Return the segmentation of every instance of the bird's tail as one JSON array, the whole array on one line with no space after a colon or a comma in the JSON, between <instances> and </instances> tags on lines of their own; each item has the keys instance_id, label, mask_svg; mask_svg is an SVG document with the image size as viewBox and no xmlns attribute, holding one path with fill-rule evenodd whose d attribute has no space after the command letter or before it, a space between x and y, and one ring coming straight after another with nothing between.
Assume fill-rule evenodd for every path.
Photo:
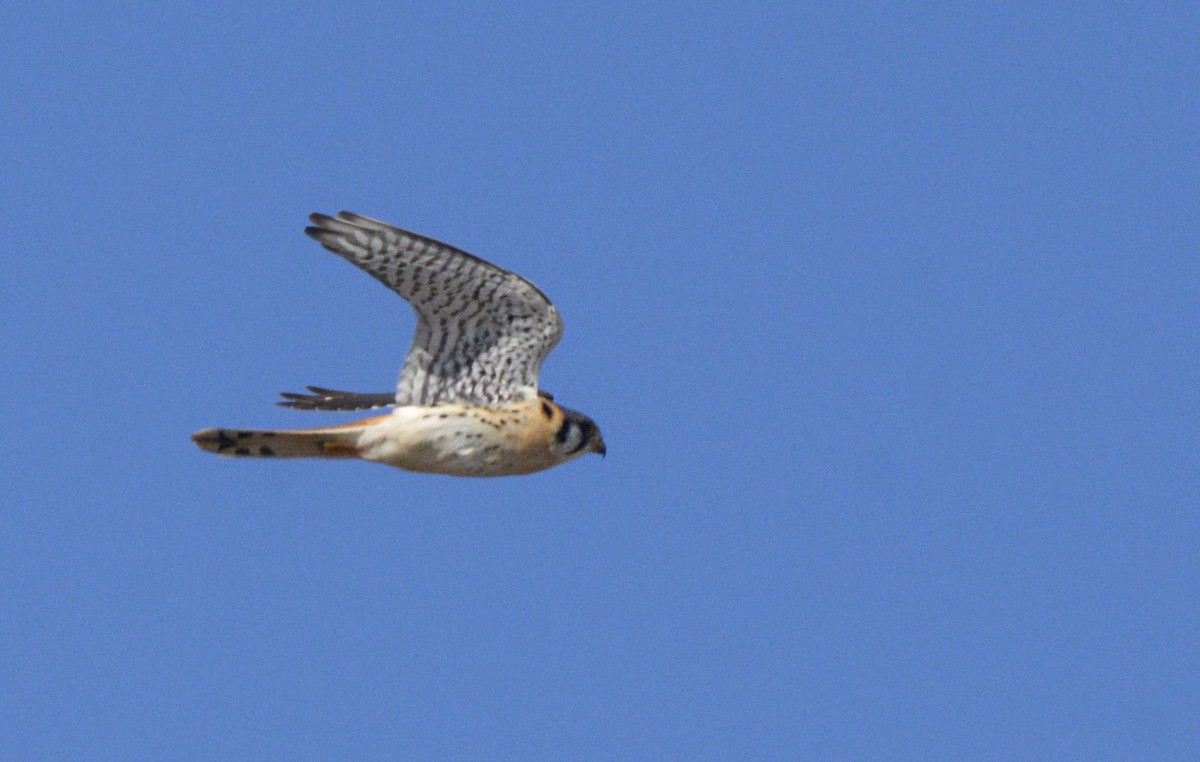
<instances>
[{"instance_id":1,"label":"bird's tail","mask_svg":"<svg viewBox=\"0 0 1200 762\"><path fill-rule=\"evenodd\" d=\"M354 458L360 455L358 444L360 433L378 419L373 418L340 426L315 429L291 430L249 430L209 428L192 435L192 440L203 450L227 457L338 458Z\"/></svg>"}]
</instances>

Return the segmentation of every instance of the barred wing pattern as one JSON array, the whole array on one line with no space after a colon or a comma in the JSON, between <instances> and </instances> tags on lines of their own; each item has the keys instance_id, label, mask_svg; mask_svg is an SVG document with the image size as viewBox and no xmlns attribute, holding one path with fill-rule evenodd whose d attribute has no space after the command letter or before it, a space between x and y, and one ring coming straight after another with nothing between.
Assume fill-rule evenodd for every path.
<instances>
[{"instance_id":1,"label":"barred wing pattern","mask_svg":"<svg viewBox=\"0 0 1200 762\"><path fill-rule=\"evenodd\" d=\"M495 404L536 398L540 365L562 336L563 326L558 311L538 288L519 276L444 243L366 217L342 211L336 218L314 213L306 233L333 252L360 267L410 302L418 318L416 333L400 373L395 400L396 405L432 405L444 402Z\"/></svg>"}]
</instances>

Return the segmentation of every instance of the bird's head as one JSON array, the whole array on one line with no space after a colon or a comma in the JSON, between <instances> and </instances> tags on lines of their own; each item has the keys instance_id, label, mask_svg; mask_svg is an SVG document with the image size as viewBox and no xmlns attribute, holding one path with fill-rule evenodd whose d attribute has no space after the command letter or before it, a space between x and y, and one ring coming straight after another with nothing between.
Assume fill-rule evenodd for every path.
<instances>
[{"instance_id":1,"label":"bird's head","mask_svg":"<svg viewBox=\"0 0 1200 762\"><path fill-rule=\"evenodd\" d=\"M602 436L594 421L584 414L562 407L563 421L555 437L555 446L562 458L568 460L590 452L605 456L606 447Z\"/></svg>"}]
</instances>

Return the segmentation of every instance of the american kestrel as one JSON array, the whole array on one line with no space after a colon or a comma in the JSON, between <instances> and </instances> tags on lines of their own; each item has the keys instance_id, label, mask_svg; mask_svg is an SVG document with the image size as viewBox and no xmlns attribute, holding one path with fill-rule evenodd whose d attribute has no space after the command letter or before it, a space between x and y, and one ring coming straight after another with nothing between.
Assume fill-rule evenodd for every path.
<instances>
[{"instance_id":1,"label":"american kestrel","mask_svg":"<svg viewBox=\"0 0 1200 762\"><path fill-rule=\"evenodd\" d=\"M396 394L365 394L310 387L311 395L285 393L282 405L304 410L357 410L393 406L389 414L329 428L281 430L204 429L191 437L201 449L226 456L356 458L414 471L466 476L493 476L526 474L546 469L591 452L605 455L606 447L596 424L585 415L560 406L538 386L539 367L562 336L564 326L556 308L535 285L517 275L446 244L355 214L340 211L336 218L316 213L305 232L324 246L372 275L412 304L417 317L415 337L401 368Z\"/></svg>"}]
</instances>

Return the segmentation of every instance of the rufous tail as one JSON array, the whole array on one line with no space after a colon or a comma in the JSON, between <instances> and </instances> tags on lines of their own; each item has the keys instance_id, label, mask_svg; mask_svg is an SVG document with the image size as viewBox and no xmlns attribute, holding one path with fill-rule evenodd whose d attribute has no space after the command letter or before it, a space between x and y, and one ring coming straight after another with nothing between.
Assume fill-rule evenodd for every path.
<instances>
[{"instance_id":1,"label":"rufous tail","mask_svg":"<svg viewBox=\"0 0 1200 762\"><path fill-rule=\"evenodd\" d=\"M192 440L203 450L228 457L329 458L359 457L357 442L368 420L344 426L320 429L294 430L249 430L209 428L192 435Z\"/></svg>"}]
</instances>

